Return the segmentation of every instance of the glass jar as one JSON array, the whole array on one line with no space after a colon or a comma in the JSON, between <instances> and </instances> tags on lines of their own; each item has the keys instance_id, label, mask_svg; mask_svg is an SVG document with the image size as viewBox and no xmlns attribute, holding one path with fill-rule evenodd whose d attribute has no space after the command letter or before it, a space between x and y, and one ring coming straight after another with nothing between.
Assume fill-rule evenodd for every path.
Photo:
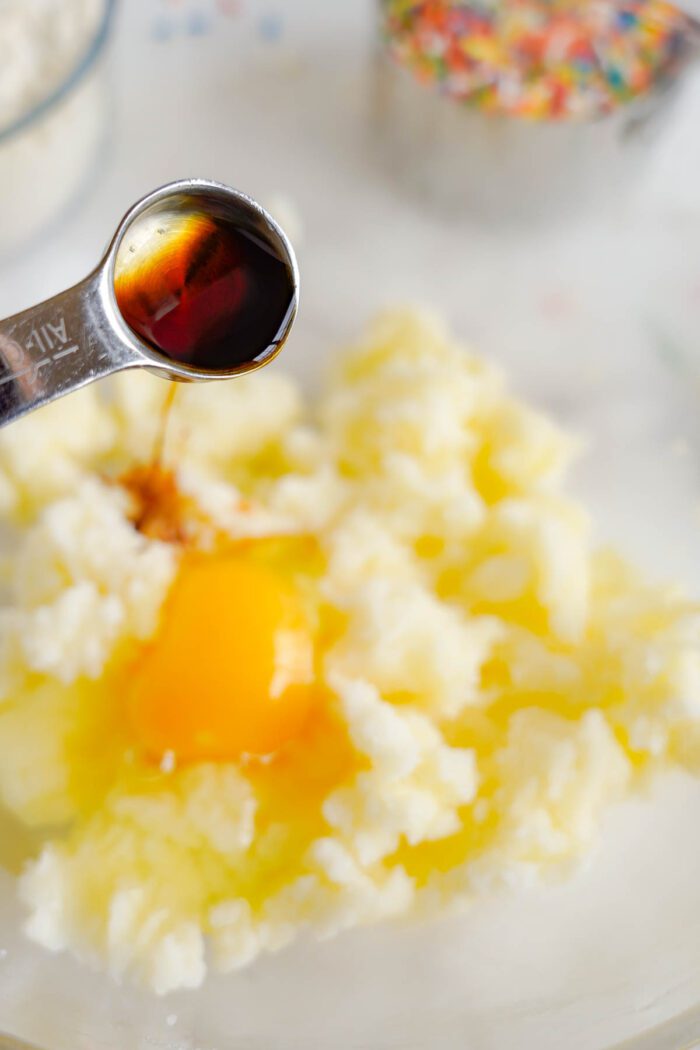
<instances>
[{"instance_id":1,"label":"glass jar","mask_svg":"<svg viewBox=\"0 0 700 1050\"><path fill-rule=\"evenodd\" d=\"M686 17L676 12L677 24L669 28L657 68L648 68L648 84L637 92L612 80L621 70L611 68L605 73L613 85L608 98L597 88L586 100L581 86L556 84L579 75L569 69L576 59L561 59L541 90L516 65L531 60L511 34L507 48L499 38L499 15L493 15L485 33L486 20L475 19L476 29L470 39L469 18L449 20L450 13L484 9L489 6L457 0L406 3L399 0L379 0L381 42L376 71L374 113L381 156L390 173L422 197L451 215L464 214L490 222L558 218L619 200L629 190L666 123L683 73L698 53L698 28ZM419 24L421 9L449 13L433 29ZM542 6L541 0L503 0L500 11ZM462 57L469 48L484 58L470 63ZM603 6L621 16L620 5L604 0ZM497 67L509 48L513 65ZM573 13L589 5L570 1L568 7ZM646 0L633 0L622 8L640 8ZM408 28L397 34L397 23ZM492 77L479 85L486 72Z\"/></svg>"}]
</instances>

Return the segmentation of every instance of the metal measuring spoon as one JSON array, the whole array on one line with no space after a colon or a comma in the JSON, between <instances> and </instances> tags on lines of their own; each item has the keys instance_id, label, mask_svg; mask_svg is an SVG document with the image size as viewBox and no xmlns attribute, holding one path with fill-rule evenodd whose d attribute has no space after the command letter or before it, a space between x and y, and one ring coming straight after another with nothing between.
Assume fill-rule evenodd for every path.
<instances>
[{"instance_id":1,"label":"metal measuring spoon","mask_svg":"<svg viewBox=\"0 0 700 1050\"><path fill-rule=\"evenodd\" d=\"M260 205L247 196L224 185L205 180L182 180L162 187L141 200L125 215L101 263L83 282L0 323L0 427L30 411L105 376L127 368L145 368L170 380L218 380L244 374L267 364L280 352L297 313L299 277L293 249L282 230ZM221 316L214 347L184 345L194 332L203 333L218 310ZM134 317L121 310L114 282L121 273L130 291L120 298L134 308ZM141 289L133 286L150 266L151 274ZM183 238L191 240L190 256L183 244ZM246 270L253 259L255 272Z\"/></svg>"}]
</instances>

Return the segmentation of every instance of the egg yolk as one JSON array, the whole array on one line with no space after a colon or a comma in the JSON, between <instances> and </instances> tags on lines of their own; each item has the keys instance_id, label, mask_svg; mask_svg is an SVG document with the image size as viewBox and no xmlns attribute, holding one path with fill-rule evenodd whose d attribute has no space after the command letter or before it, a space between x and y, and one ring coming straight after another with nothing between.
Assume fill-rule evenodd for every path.
<instances>
[{"instance_id":1,"label":"egg yolk","mask_svg":"<svg viewBox=\"0 0 700 1050\"><path fill-rule=\"evenodd\" d=\"M127 713L132 733L140 748L157 762L169 752L180 762L235 759L243 755L270 755L301 733L314 705L314 644L303 606L293 587L268 567L232 555L186 558L166 601L157 634L130 669L126 690Z\"/></svg>"}]
</instances>

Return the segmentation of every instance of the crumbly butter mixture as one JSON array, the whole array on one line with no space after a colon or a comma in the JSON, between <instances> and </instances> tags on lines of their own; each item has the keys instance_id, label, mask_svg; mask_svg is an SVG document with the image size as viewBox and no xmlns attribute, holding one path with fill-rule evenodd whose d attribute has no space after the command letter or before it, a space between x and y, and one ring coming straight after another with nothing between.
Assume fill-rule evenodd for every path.
<instances>
[{"instance_id":1,"label":"crumbly butter mixture","mask_svg":"<svg viewBox=\"0 0 700 1050\"><path fill-rule=\"evenodd\" d=\"M155 441L167 384L146 376L122 376L108 393L94 387L52 406L0 434L0 506L11 551L5 563L6 603L0 614L0 803L32 846L17 879L30 937L54 952L65 950L164 992L201 985L209 966L229 972L287 944L304 931L323 938L359 924L465 903L494 886L527 883L545 866L567 861L593 845L603 807L622 796L642 770L670 762L694 766L700 754L700 616L677 588L652 585L614 554L592 552L586 515L560 488L576 444L508 392L499 371L455 345L438 321L422 314L397 312L378 319L361 343L340 359L326 393L310 411L293 384L274 371L222 385L181 387L169 424L165 459L175 466L183 513L177 535L135 528L134 493L114 480L139 463ZM119 672L154 633L187 546L210 552L228 542L286 576L314 607L317 687L323 698L302 734L271 759L184 763L165 753L159 765L140 753L123 717Z\"/></svg>"}]
</instances>

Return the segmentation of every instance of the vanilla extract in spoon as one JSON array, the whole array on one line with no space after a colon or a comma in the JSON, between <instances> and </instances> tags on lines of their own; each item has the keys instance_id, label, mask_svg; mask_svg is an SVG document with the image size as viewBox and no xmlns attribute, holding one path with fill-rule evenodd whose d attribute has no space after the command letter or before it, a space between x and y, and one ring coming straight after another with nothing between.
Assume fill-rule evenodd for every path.
<instances>
[{"instance_id":1,"label":"vanilla extract in spoon","mask_svg":"<svg viewBox=\"0 0 700 1050\"><path fill-rule=\"evenodd\" d=\"M278 247L241 223L239 215L204 211L196 200L176 210L148 215L130 231L118 250L115 267L115 296L120 313L131 329L148 345L171 360L209 371L226 371L254 360L275 342L294 295L294 276L291 266Z\"/></svg>"},{"instance_id":2,"label":"vanilla extract in spoon","mask_svg":"<svg viewBox=\"0 0 700 1050\"><path fill-rule=\"evenodd\" d=\"M229 187L206 180L183 180L154 191L134 206L123 219L103 259L86 279L68 290L0 322L0 427L59 397L122 369L143 368L171 380L196 381L227 379L263 367L279 353L293 325L298 306L298 274L293 250L280 227L254 200Z\"/></svg>"}]
</instances>

